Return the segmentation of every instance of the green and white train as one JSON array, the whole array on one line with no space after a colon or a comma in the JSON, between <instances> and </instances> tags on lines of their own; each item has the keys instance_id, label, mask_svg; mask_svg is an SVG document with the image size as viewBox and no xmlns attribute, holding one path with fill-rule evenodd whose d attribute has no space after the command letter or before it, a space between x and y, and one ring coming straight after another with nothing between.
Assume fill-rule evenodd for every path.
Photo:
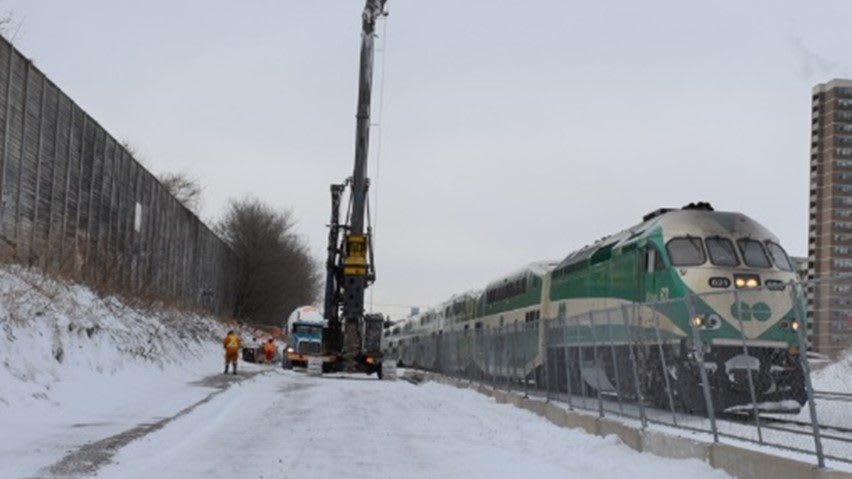
<instances>
[{"instance_id":1,"label":"green and white train","mask_svg":"<svg viewBox=\"0 0 852 479\"><path fill-rule=\"evenodd\" d=\"M522 369L535 381L548 380L562 390L611 392L617 387L623 397L636 398L635 382L617 378L629 370L630 347L636 355L642 396L663 407L668 404L667 384L677 405L691 411L705 410L698 363L705 368L716 411L734 411L751 407L753 391L760 410L797 411L807 399L799 359L797 317L804 317L801 297L787 285L797 279L794 267L774 234L742 213L715 211L705 202L678 209L661 209L645 216L639 224L572 253L559 262L536 262L489 283L483 290L456 295L434 308L406 319L385 331L385 353L395 355L403 365L442 370L450 366L474 370L467 373L489 376L510 375L476 346L485 338L512 334L514 324L527 331L519 345L525 348ZM542 367L545 356L556 366L546 373ZM595 349L603 343L613 354L596 354ZM442 347L442 337L454 337L453 347ZM602 320L598 313L608 311Z\"/></svg>"}]
</instances>

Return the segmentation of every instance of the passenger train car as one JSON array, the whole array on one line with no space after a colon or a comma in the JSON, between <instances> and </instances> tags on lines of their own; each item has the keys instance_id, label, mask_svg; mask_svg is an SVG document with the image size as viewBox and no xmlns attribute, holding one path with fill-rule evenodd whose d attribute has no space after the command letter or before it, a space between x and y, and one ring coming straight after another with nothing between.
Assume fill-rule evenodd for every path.
<instances>
[{"instance_id":1,"label":"passenger train car","mask_svg":"<svg viewBox=\"0 0 852 479\"><path fill-rule=\"evenodd\" d=\"M799 367L796 310L803 300L786 285L797 278L792 264L777 238L759 223L740 213L714 211L708 203L694 203L679 209L661 209L645 216L639 224L567 255L562 261L535 262L487 284L482 291L461 294L386 331L385 346L405 365L443 370L446 364L460 365L459 357L467 357L466 368L474 368L484 375L508 374L473 352L480 333L510 332L506 326L522 324L537 329L524 357L524 370L537 381L543 380L542 362L545 354L563 369L549 375L562 388L612 389L618 387L625 397L635 396L635 387L613 386L629 355L626 348L638 346L643 397L664 406L666 385L670 383L676 400L685 410L705 410L698 359L707 373L716 411L735 411L751 404L751 387L762 410L797 411L805 401L804 379ZM593 313L620 307L627 320L607 321L607 331L601 331ZM596 330L618 354L595 356L590 340ZM463 339L452 347L442 347L441 336L451 332ZM696 344L701 344L703 354L696 355Z\"/></svg>"}]
</instances>

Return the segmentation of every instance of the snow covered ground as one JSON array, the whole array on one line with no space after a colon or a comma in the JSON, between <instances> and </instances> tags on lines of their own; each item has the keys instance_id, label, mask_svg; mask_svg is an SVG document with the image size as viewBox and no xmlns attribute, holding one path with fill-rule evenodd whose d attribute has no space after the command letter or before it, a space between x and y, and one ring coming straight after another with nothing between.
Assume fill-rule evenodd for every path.
<instances>
[{"instance_id":1,"label":"snow covered ground","mask_svg":"<svg viewBox=\"0 0 852 479\"><path fill-rule=\"evenodd\" d=\"M126 446L97 475L101 478L148 478L155 469L161 477L250 478L449 478L582 477L586 479L628 477L635 479L665 477L720 478L729 476L697 460L671 460L633 451L613 437L601 438L554 426L531 413L498 403L473 391L429 383L417 386L402 381L388 382L362 376L310 377L300 373L277 370L242 382L164 428Z\"/></svg>"},{"instance_id":2,"label":"snow covered ground","mask_svg":"<svg viewBox=\"0 0 852 479\"><path fill-rule=\"evenodd\" d=\"M0 478L21 477L34 474L38 469L60 459L70 450L86 442L100 439L171 414L209 394L212 389L202 384L192 386L187 384L219 371L223 361L219 339L223 334L224 325L209 318L157 308L134 309L116 298L101 298L85 287L52 280L37 273L16 267L0 268L0 419L4 432L0 437Z\"/></svg>"},{"instance_id":3,"label":"snow covered ground","mask_svg":"<svg viewBox=\"0 0 852 479\"><path fill-rule=\"evenodd\" d=\"M852 393L852 381L849 380L852 375L852 348L840 354L839 358L822 367L815 369L812 375L812 379L814 388L819 391L828 391L846 393Z\"/></svg>"},{"instance_id":4,"label":"snow covered ground","mask_svg":"<svg viewBox=\"0 0 852 479\"><path fill-rule=\"evenodd\" d=\"M729 476L697 460L672 460L635 452L613 437L601 438L551 425L537 416L470 391L429 383L385 382L362 376L309 377L300 373L242 363L240 376L223 376L220 339L226 327L213 319L159 308L135 308L115 298L102 298L86 288L51 280L25 269L0 267L0 425L0 478L52 478L61 477L148 478L154 470L157 478L236 478L407 477L486 478L521 477L630 477L634 479L665 477L720 478Z\"/></svg>"},{"instance_id":5,"label":"snow covered ground","mask_svg":"<svg viewBox=\"0 0 852 479\"><path fill-rule=\"evenodd\" d=\"M315 378L277 368L242 364L239 376L223 375L220 339L226 326L209 318L157 308L135 308L115 298L101 298L85 287L54 281L19 267L0 268L0 451L0 478L57 478L62 477L149 478L154 470L157 478L224 478L424 477L560 477L580 473L585 478L683 476L718 479L727 476L698 461L676 461L636 453L613 438L603 439L556 427L538 417L471 392L430 383L418 386L403 382L385 382L363 376Z\"/></svg>"}]
</instances>

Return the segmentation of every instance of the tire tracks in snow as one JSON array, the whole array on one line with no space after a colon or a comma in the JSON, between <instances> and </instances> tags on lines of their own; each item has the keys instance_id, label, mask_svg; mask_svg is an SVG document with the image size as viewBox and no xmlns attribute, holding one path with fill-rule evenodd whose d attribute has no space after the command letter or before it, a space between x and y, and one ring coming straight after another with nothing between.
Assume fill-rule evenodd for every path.
<instances>
[{"instance_id":1,"label":"tire tracks in snow","mask_svg":"<svg viewBox=\"0 0 852 479\"><path fill-rule=\"evenodd\" d=\"M198 407L209 402L218 395L226 391L232 386L254 378L259 375L272 373L269 371L253 371L246 373L241 373L235 378L229 375L221 374L208 376L188 385L215 388L208 395L170 416L151 423L143 423L124 431L97 441L88 443L67 454L60 460L40 471L39 475L33 476L29 479L54 479L77 478L95 475L101 467L110 463L112 459L119 450L128 444L163 428L175 420L190 413Z\"/></svg>"}]
</instances>

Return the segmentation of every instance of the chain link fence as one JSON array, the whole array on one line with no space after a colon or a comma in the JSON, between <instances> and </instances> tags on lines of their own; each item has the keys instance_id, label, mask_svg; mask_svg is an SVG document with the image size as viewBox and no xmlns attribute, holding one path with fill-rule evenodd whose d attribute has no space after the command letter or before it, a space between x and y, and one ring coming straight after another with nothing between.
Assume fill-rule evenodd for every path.
<instances>
[{"instance_id":1,"label":"chain link fence","mask_svg":"<svg viewBox=\"0 0 852 479\"><path fill-rule=\"evenodd\" d=\"M111 136L5 39L0 39L0 260L34 266L80 281L103 290L174 300L182 304L218 313L231 312L234 299L237 262L234 254L210 229L171 195L154 176L138 163L121 143Z\"/></svg>"},{"instance_id":2,"label":"chain link fence","mask_svg":"<svg viewBox=\"0 0 852 479\"><path fill-rule=\"evenodd\" d=\"M828 461L852 463L852 402L848 393L837 388L847 384L852 367L840 360L812 373L811 359L821 356L808 354L806 297L817 287L847 286L849 278L811 283L780 283L658 302L621 304L615 307L496 327L483 324L467 329L446 327L439 332L395 336L386 342L390 354L396 354L402 366L425 369L561 403L567 408L590 411L602 417L615 416L640 423L644 427L671 427L703 435L714 441L754 443L813 457L821 467ZM836 366L837 381L825 373Z\"/></svg>"}]
</instances>

